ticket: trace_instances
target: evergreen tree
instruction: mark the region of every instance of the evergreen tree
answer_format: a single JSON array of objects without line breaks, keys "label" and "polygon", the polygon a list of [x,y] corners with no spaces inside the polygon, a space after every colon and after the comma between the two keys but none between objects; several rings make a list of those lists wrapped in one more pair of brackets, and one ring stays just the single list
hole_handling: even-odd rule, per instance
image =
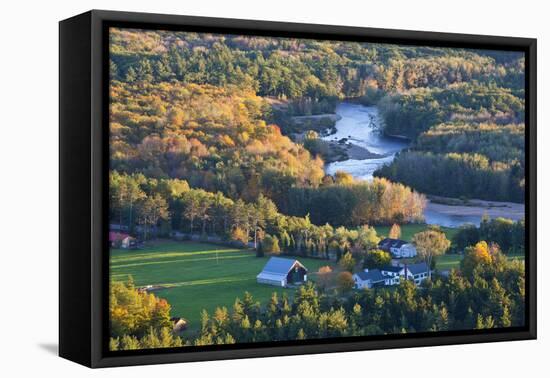
[{"label": "evergreen tree", "polygon": [[136,73],[133,67],[129,67],[126,73],[125,80],[125,81],[129,83],[133,83],[136,81],[137,77]]},{"label": "evergreen tree", "polygon": [[256,251],[256,257],[264,257],[263,242],[259,242]]}]

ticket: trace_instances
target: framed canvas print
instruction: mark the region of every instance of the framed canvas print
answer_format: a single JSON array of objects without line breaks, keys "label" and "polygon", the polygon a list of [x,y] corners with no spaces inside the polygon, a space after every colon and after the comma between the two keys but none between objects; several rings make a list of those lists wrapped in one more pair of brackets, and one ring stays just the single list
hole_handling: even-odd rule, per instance
[{"label": "framed canvas print", "polygon": [[536,338],[536,119],[536,40],[532,39],[101,11],[92,11],[60,22],[60,356],[91,367],[98,367],[528,339]]}]

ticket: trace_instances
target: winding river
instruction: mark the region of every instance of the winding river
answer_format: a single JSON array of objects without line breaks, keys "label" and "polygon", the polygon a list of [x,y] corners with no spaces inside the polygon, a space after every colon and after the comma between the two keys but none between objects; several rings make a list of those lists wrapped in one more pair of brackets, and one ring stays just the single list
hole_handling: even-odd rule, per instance
[{"label": "winding river", "polygon": [[374,106],[365,106],[357,104],[342,102],[336,107],[336,114],[341,117],[336,123],[336,133],[330,135],[322,138],[328,141],[338,141],[344,138],[348,140],[346,142],[366,149],[373,153],[380,155],[378,158],[361,160],[352,158],[347,160],[328,164],[325,171],[330,174],[334,174],[338,170],[347,172],[360,179],[373,179],[373,172],[383,165],[391,162],[394,158],[395,154],[408,146],[406,141],[395,138],[390,138],[383,136],[379,131],[380,119],[378,108]]},{"label": "winding river", "polygon": [[[373,106],[366,106],[342,101],[336,108],[336,113],[340,118],[335,124],[336,132],[322,138],[328,141],[340,141],[345,138],[345,142],[365,149],[378,155],[374,158],[356,159],[352,154],[348,160],[327,164],[325,171],[329,174],[333,174],[337,171],[347,172],[359,179],[372,180],[373,172],[383,165],[388,164],[395,158],[395,154],[409,146],[408,141],[402,139],[383,136],[379,131],[381,119],[377,107]],[[424,212],[426,223],[431,224],[436,224],[447,227],[458,227],[463,224],[468,223],[479,225],[481,219],[484,214],[494,217],[502,216],[516,220],[523,219],[525,212],[523,204],[489,201],[482,201],[476,200],[467,206],[454,206],[428,201],[427,206]]]}]

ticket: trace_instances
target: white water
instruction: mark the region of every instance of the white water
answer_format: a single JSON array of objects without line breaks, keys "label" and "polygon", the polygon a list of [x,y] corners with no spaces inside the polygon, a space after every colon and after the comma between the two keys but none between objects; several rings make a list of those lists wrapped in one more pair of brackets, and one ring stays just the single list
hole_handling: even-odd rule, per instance
[{"label": "white water", "polygon": [[373,179],[373,173],[384,164],[389,164],[394,158],[394,153],[386,157],[377,159],[367,159],[363,160],[349,159],[344,161],[336,162],[328,164],[325,170],[327,174],[335,174],[337,170],[347,172],[360,179],[369,180]]},{"label": "white water", "polygon": [[373,178],[373,172],[383,165],[391,163],[395,156],[395,153],[407,147],[407,143],[396,138],[391,138],[385,137],[379,132],[381,119],[378,112],[378,108],[373,106],[367,106],[343,102],[337,106],[336,113],[342,118],[335,123],[336,133],[322,138],[328,141],[337,141],[343,138],[347,138],[347,142],[367,149],[372,152],[383,156],[380,158],[359,160],[351,159],[344,161],[331,163],[326,166],[326,173],[333,174],[339,170],[347,172],[357,178],[369,180]]}]

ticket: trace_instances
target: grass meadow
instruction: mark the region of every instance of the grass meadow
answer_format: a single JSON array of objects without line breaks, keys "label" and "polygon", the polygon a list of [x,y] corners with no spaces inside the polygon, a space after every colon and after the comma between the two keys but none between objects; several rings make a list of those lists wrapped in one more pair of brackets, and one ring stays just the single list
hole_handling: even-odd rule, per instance
[{"label": "grass meadow", "polygon": [[[402,232],[401,239],[407,241],[411,241],[413,236],[417,233],[424,231],[428,228],[428,224],[405,224],[400,226]],[[389,233],[391,226],[375,226],[377,233],[380,237],[387,237]],[[452,240],[453,236],[458,232],[458,228],[441,227],[441,229],[446,235],[449,240]]]},{"label": "grass meadow", "polygon": [[[436,269],[441,270],[460,269],[460,263],[464,255],[456,254],[444,254],[446,255],[436,257]],[[508,255],[508,260],[513,260],[517,259],[524,260],[524,255]]]},{"label": "grass meadow", "polygon": [[[112,280],[125,281],[130,274],[134,279],[136,286],[161,285],[166,288],[153,292],[158,296],[167,300],[172,306],[172,316],[184,317],[190,322],[189,327],[192,331],[198,329],[201,309],[206,309],[211,315],[217,306],[231,307],[237,297],[242,298],[245,291],[250,292],[256,300],[266,303],[275,290],[281,295],[285,291],[290,298],[295,289],[278,288],[274,286],[263,285],[256,283],[256,277],[270,257],[257,258],[254,251],[233,248],[205,243],[160,241],[141,250],[131,250],[111,249],[110,275]],[[334,264],[330,261],[307,258],[299,258],[309,271],[308,277],[315,280],[315,273],[321,266]]]}]

